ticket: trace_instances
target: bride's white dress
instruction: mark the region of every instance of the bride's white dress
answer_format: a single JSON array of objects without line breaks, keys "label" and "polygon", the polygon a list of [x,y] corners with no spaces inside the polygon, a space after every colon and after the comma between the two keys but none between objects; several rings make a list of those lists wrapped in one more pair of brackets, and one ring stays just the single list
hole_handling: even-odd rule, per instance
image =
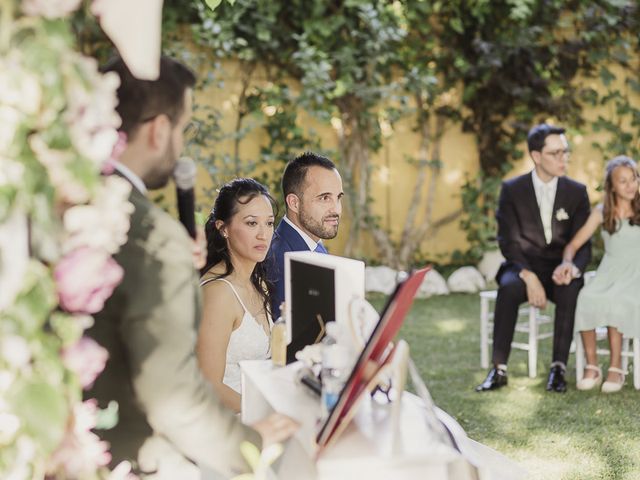
[{"label": "bride's white dress", "polygon": [[227,280],[223,278],[210,278],[201,282],[201,287],[212,281],[221,281],[225,283],[230,287],[237,299],[243,309],[244,313],[240,326],[231,333],[229,343],[227,347],[226,364],[223,383],[239,393],[241,390],[241,376],[239,362],[247,360],[262,360],[270,358],[270,340],[264,329],[250,313],[243,303],[233,285]]}]

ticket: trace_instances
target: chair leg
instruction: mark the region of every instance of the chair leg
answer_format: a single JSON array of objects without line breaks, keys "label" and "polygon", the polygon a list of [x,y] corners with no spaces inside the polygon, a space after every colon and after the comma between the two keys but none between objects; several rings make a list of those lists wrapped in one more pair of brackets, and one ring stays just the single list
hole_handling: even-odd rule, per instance
[{"label": "chair leg", "polygon": [[640,338],[633,338],[633,377],[634,387],[636,390],[640,390]]},{"label": "chair leg", "polygon": [[629,347],[630,339],[628,338],[624,338],[623,336],[622,340],[621,365],[622,370],[627,371],[628,371],[628,366],[629,360],[628,362],[629,354]]},{"label": "chair leg", "polygon": [[488,368],[489,364],[489,353],[488,349],[489,339],[489,299],[481,296],[480,330],[480,359],[481,367],[484,369]]},{"label": "chair leg", "polygon": [[534,307],[529,307],[529,335],[528,368],[529,378],[535,378],[537,375],[537,352],[538,330],[537,318],[538,314],[538,309]]},{"label": "chair leg", "polygon": [[576,378],[576,382],[582,380],[584,371],[585,356],[584,355],[584,348],[581,336],[579,332],[576,332],[574,339],[576,348],[575,351]]}]

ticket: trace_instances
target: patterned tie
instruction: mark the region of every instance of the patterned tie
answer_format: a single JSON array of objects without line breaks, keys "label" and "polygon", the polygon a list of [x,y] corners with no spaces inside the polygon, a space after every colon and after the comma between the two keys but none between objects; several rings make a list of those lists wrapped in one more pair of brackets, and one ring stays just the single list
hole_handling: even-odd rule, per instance
[{"label": "patterned tie", "polygon": [[322,243],[318,242],[314,250],[314,252],[316,252],[326,254],[328,253]]}]

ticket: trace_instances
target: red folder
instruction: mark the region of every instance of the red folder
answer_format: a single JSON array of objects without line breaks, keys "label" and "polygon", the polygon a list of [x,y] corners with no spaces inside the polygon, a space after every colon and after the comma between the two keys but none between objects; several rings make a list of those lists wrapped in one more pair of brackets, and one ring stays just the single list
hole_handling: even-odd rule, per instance
[{"label": "red folder", "polygon": [[317,454],[341,433],[355,414],[359,401],[371,386],[375,386],[377,374],[391,356],[390,344],[400,328],[407,314],[411,307],[416,293],[430,267],[426,267],[413,273],[406,279],[397,285],[395,290],[389,299],[372,334],[359,357],[342,391],[336,404],[316,436]]}]

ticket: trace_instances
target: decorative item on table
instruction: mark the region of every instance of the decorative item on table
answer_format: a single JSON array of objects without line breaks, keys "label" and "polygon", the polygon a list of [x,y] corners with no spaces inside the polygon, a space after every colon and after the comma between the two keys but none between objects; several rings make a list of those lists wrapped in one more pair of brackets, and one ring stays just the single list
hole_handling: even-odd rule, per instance
[{"label": "decorative item on table", "polygon": [[322,343],[321,398],[321,418],[326,419],[336,403],[352,368],[352,356],[349,348],[339,341],[340,325],[335,322],[327,323],[327,332]]},{"label": "decorative item on table", "polygon": [[285,314],[286,310],[281,307],[281,316],[275,321],[271,331],[270,343],[271,357],[273,365],[280,366],[286,366],[287,331],[286,322],[283,317]]}]

